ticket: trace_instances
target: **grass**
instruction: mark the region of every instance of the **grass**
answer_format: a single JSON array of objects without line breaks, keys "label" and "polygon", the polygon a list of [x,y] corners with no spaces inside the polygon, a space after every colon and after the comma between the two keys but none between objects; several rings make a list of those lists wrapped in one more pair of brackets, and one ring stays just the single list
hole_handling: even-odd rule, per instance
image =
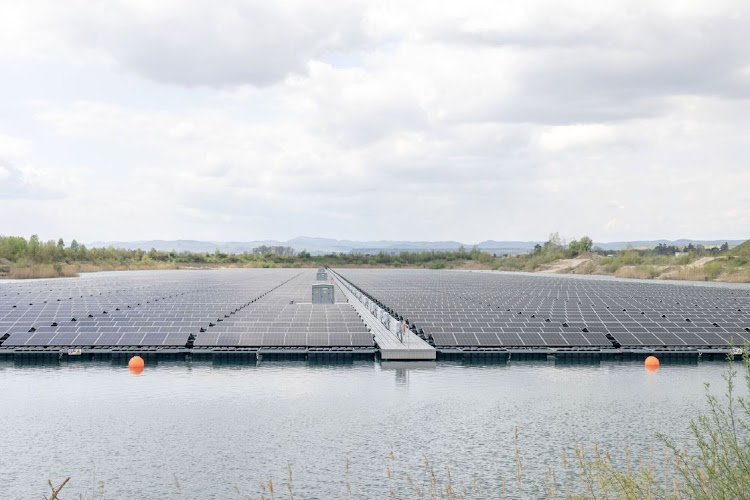
[{"label": "grass", "polygon": [[[677,257],[662,255],[640,255],[636,252],[626,251],[618,255],[610,257],[603,257],[599,255],[593,255],[589,260],[574,268],[562,271],[578,274],[595,274],[612,275],[623,278],[684,280],[691,281],[715,281],[745,283],[750,283],[750,256],[721,255],[704,262],[697,262],[702,258],[700,254],[693,254]],[[496,267],[503,269],[502,265]],[[512,270],[506,267],[505,270]]]},{"label": "grass", "polygon": [[706,271],[703,267],[680,267],[678,268],[674,268],[668,275],[668,279],[692,281],[707,281],[711,279]]},{"label": "grass", "polygon": [[750,258],[750,240],[745,242],[732,248],[729,252],[732,256]]},{"label": "grass", "polygon": [[[609,498],[638,499],[642,498],[691,499],[722,499],[747,498],[750,490],[750,400],[737,394],[737,379],[738,373],[732,356],[728,356],[729,366],[723,377],[726,384],[725,392],[721,398],[712,393],[709,384],[704,385],[709,411],[692,420],[690,426],[695,451],[689,452],[687,447],[679,445],[663,434],[657,434],[657,438],[664,446],[664,457],[657,463],[653,450],[648,460],[641,460],[638,467],[631,467],[630,460],[625,467],[614,465],[609,456],[596,452],[591,459],[579,455],[578,480],[583,479],[584,492],[574,498]],[[743,351],[744,384],[746,393],[750,393],[750,361],[746,345]]]},{"label": "grass", "polygon": [[[623,278],[685,280],[692,281],[719,281],[741,283],[750,283],[750,257],[723,256],[699,266],[691,265],[687,257],[671,258],[662,256],[643,258],[624,252],[625,255],[614,257],[591,256],[589,260],[575,267],[562,268],[559,272],[576,274],[611,275]],[[272,261],[216,264],[204,263],[167,263],[161,262],[118,264],[42,264],[18,266],[6,266],[0,270],[0,277],[15,279],[30,279],[68,277],[76,277],[81,273],[109,271],[190,269],[208,269],[232,267],[257,268],[296,267],[318,267],[313,263],[306,265],[300,262],[285,265]],[[389,268],[394,267],[436,269],[477,269],[536,272],[547,268],[566,256],[560,254],[525,257],[501,257],[487,261],[473,260],[451,261],[442,259],[415,265],[403,264],[362,264],[342,265],[338,267],[377,268]]]},{"label": "grass", "polygon": [[[730,256],[717,258],[700,266],[691,265],[686,257],[672,258],[661,256],[654,258],[636,257],[625,252],[624,256],[611,257],[591,256],[589,260],[577,266],[563,268],[558,272],[565,273],[596,275],[612,275],[623,278],[684,280],[693,281],[717,281],[741,283],[750,283],[750,258]],[[0,269],[0,278],[27,279],[75,277],[81,273],[109,271],[190,269],[209,269],[233,267],[246,268],[303,267],[317,267],[317,263],[306,264],[299,262],[288,264],[260,260],[246,263],[226,263],[222,264],[161,262],[118,264],[41,264],[17,266],[5,266]],[[540,256],[500,257],[489,261],[475,260],[452,261],[443,259],[414,265],[406,263],[383,264],[377,263],[340,265],[336,267],[383,268],[465,269],[537,272],[546,269],[566,256],[560,254],[550,254]]]},{"label": "grass", "polygon": [[742,283],[750,283],[750,267],[743,270],[731,272],[728,272],[723,276],[721,281],[727,282]]},{"label": "grass", "polygon": [[572,271],[573,274],[594,274],[595,269],[595,265],[593,261],[589,261],[574,268]]},{"label": "grass", "polygon": [[276,267],[272,265],[242,266],[234,264],[218,266],[203,263],[181,264],[155,262],[143,264],[91,264],[87,263],[65,264],[39,264],[19,266],[8,266],[7,278],[14,279],[38,279],[68,277],[77,277],[81,273],[87,273],[111,271],[150,270],[195,269],[208,269],[220,267]]},{"label": "grass", "polygon": [[661,275],[662,269],[652,265],[638,265],[636,266],[625,266],[618,269],[614,274],[617,277],[625,278],[648,279],[652,279]]},{"label": "grass", "polygon": [[47,278],[70,277],[75,277],[79,275],[73,266],[38,265],[33,266],[25,267],[10,267],[8,274],[9,279],[36,279]]}]

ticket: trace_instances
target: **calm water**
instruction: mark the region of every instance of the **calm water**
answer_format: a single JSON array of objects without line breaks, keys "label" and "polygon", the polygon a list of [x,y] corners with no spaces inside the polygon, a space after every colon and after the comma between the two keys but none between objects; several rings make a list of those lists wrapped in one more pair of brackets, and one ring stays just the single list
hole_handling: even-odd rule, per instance
[{"label": "calm water", "polygon": [[370,363],[329,367],[290,363],[265,363],[261,366],[215,367],[209,364],[164,364],[148,367],[140,377],[130,375],[126,368],[87,363],[45,368],[16,366],[0,362],[0,487],[2,498],[41,498],[48,478],[59,481],[71,475],[67,498],[89,490],[94,482],[103,481],[106,498],[179,498],[173,475],[177,474],[183,498],[237,498],[234,488],[258,498],[262,481],[273,480],[278,493],[287,477],[287,466],[291,463],[296,498],[344,498],[348,481],[356,498],[386,498],[388,491],[387,467],[391,469],[394,486],[404,485],[404,471],[421,484],[425,455],[440,472],[449,466],[455,483],[470,484],[473,475],[486,491],[496,491],[504,478],[515,479],[514,426],[519,428],[518,443],[524,462],[524,476],[530,477],[552,465],[558,468],[563,451],[570,455],[573,443],[598,443],[620,457],[626,445],[635,453],[649,449],[656,431],[663,431],[682,442],[688,440],[688,419],[705,409],[702,382],[711,382],[717,391],[722,388],[723,363],[703,363],[696,366],[662,366],[658,373],[646,373],[641,364],[603,364],[595,366],[556,366],[550,363],[513,362],[507,366],[466,366],[443,364],[405,369]]}]

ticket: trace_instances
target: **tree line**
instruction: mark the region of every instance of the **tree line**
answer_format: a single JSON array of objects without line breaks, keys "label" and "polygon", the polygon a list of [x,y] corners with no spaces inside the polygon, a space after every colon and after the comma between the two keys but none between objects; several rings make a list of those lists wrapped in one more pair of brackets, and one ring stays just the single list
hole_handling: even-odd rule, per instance
[{"label": "tree line", "polygon": [[171,251],[112,248],[89,248],[73,239],[68,246],[63,239],[43,241],[36,234],[27,239],[16,236],[0,236],[0,260],[19,266],[70,264],[116,265],[145,265],[158,263],[175,264],[209,264],[289,266],[338,265],[407,266],[423,266],[432,264],[436,268],[444,267],[454,261],[474,260],[488,262],[494,257],[475,248],[469,251],[462,247],[454,251],[431,251],[391,253],[381,252],[374,255],[353,253],[332,253],[316,256],[305,250],[297,252],[292,247],[280,246],[260,246],[248,252],[238,253],[223,252],[218,249],[212,252]]},{"label": "tree line", "polygon": [[469,250],[461,247],[454,251],[406,251],[395,253],[382,251],[376,254],[346,253],[333,253],[315,256],[305,250],[299,252],[288,246],[260,246],[248,252],[239,253],[223,252],[218,249],[212,252],[171,251],[112,248],[89,248],[73,239],[68,245],[63,239],[42,241],[36,234],[27,239],[17,236],[0,236],[0,265],[12,265],[16,267],[30,267],[44,265],[58,267],[67,264],[89,264],[95,266],[144,267],[161,264],[177,267],[189,265],[229,265],[263,267],[302,267],[319,265],[346,266],[421,267],[436,269],[455,267],[466,261],[476,261],[484,267],[498,269],[533,269],[556,260],[576,257],[588,252],[602,255],[669,256],[681,251],[688,252],[692,255],[725,253],[729,248],[727,242],[719,248],[707,249],[699,245],[689,245],[683,248],[661,244],[652,249],[637,250],[607,251],[594,247],[592,239],[587,236],[566,243],[557,233],[553,233],[544,244],[537,244],[529,253],[515,256],[494,255],[475,247]]}]

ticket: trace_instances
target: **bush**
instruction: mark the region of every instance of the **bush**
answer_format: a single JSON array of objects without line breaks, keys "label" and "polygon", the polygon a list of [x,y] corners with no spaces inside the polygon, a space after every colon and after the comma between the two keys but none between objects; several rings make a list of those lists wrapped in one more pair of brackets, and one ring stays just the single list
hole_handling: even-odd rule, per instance
[{"label": "bush", "polygon": [[689,264],[693,260],[691,256],[689,254],[687,255],[681,256],[676,258],[676,264],[681,265],[685,265]]},{"label": "bush", "polygon": [[[579,477],[583,478],[585,494],[575,498],[622,498],[626,499],[655,498],[727,499],[747,498],[750,485],[750,400],[736,395],[736,370],[733,355],[728,355],[729,367],[725,375],[726,391],[722,401],[711,393],[709,384],[705,385],[706,397],[709,407],[708,413],[697,417],[690,425],[697,452],[688,452],[686,447],[679,446],[663,434],[657,434],[657,438],[665,445],[668,455],[659,471],[653,462],[641,462],[641,466],[632,471],[628,464],[626,471],[614,466],[607,455],[596,453],[594,460],[587,460],[579,453]],[[744,382],[746,390],[750,393],[750,362],[746,345],[743,352]]]},{"label": "bush", "polygon": [[627,250],[620,253],[619,257],[617,259],[620,261],[621,265],[637,265],[643,263],[643,258],[637,251],[633,250]]},{"label": "bush", "polygon": [[703,268],[706,274],[710,279],[714,279],[718,277],[723,271],[723,266],[721,262],[717,261],[712,261],[705,264]]},{"label": "bush", "polygon": [[618,277],[644,279],[651,279],[655,278],[661,274],[659,269],[650,265],[640,265],[638,266],[629,266],[618,269],[615,275]]},{"label": "bush", "polygon": [[606,257],[601,259],[600,263],[606,273],[614,274],[621,266],[621,262],[617,259],[613,257]]}]

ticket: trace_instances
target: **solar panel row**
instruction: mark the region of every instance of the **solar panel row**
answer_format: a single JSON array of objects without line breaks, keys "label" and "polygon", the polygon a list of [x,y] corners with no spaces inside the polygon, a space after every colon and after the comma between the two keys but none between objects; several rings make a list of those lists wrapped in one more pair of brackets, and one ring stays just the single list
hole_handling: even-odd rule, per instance
[{"label": "solar panel row", "polygon": [[195,346],[315,347],[345,346],[354,347],[369,347],[374,345],[372,336],[352,306],[346,302],[344,295],[337,287],[334,294],[336,304],[311,304],[311,284],[318,276],[313,270],[307,270],[298,276],[236,314],[230,320],[211,328],[208,332],[200,334],[195,341]]},{"label": "solar panel row", "polygon": [[311,307],[311,285],[317,275],[314,270],[284,269],[228,269],[211,271],[132,272],[126,273],[86,275],[79,279],[13,282],[0,283],[0,341],[3,347],[34,346],[84,347],[97,346],[186,346],[192,336],[197,346],[373,346],[372,338],[353,308],[345,302],[342,294],[337,295],[337,304]]},{"label": "solar panel row", "polygon": [[710,346],[725,347],[731,343],[740,344],[750,340],[750,290],[680,284],[656,284],[611,280],[573,279],[565,277],[448,271],[344,269],[339,274],[407,320],[439,347],[470,346],[548,347],[621,345],[630,347],[685,346]]}]

